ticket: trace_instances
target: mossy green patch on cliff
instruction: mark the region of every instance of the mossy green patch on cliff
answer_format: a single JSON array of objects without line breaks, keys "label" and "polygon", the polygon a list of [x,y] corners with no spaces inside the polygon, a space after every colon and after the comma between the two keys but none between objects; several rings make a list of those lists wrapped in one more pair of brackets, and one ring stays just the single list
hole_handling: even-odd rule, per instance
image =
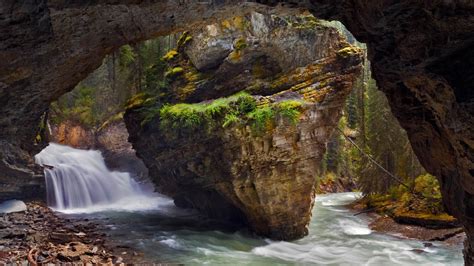
[{"label": "mossy green patch on cliff", "polygon": [[160,110],[161,126],[164,130],[169,128],[173,129],[184,130],[200,129],[204,128],[209,129],[213,128],[218,122],[228,114],[233,114],[236,116],[248,111],[253,106],[255,106],[255,99],[250,95],[246,93],[239,93],[229,97],[217,99],[206,103],[201,103],[191,104],[183,103],[172,105],[166,105]]},{"label": "mossy green patch on cliff", "polygon": [[388,215],[398,221],[423,225],[424,224],[439,224],[440,226],[454,224],[456,223],[456,219],[445,212],[442,202],[439,186],[435,177],[429,174],[425,174],[417,177],[410,186],[413,190],[408,190],[405,186],[394,187],[386,194],[374,194],[368,195],[362,199],[360,203],[364,205],[368,208],[372,208],[379,213]]},{"label": "mossy green patch on cliff", "polygon": [[281,115],[281,116],[289,121],[293,124],[297,123],[302,110],[303,104],[303,102],[299,100],[288,100],[280,102],[276,105],[277,112]]},{"label": "mossy green patch on cliff", "polygon": [[261,134],[270,130],[274,127],[276,118],[280,117],[288,121],[295,126],[303,109],[303,102],[296,100],[286,100],[271,104],[265,104],[257,105],[256,99],[252,96],[244,92],[235,95],[206,102],[192,104],[182,103],[171,105],[166,105],[161,108],[159,112],[160,118],[160,125],[163,131],[167,131],[171,129],[188,131],[192,130],[201,129],[211,130],[218,126],[225,128],[234,125],[243,125],[248,124],[254,133]]},{"label": "mossy green patch on cliff", "polygon": [[341,49],[336,52],[338,56],[339,56],[345,59],[348,58],[358,56],[360,53],[360,49],[354,46],[348,46],[346,47]]},{"label": "mossy green patch on cliff", "polygon": [[274,126],[275,110],[270,106],[265,105],[255,109],[255,110],[249,113],[248,116],[251,122],[250,124],[252,129],[256,133],[262,133],[272,129]]},{"label": "mossy green patch on cliff", "polygon": [[191,40],[192,42],[192,37],[189,33],[188,31],[184,31],[179,38],[177,42],[177,48],[180,52]]},{"label": "mossy green patch on cliff", "polygon": [[303,110],[303,102],[299,100],[285,100],[276,103],[270,104],[266,104],[259,106],[254,110],[247,115],[250,121],[251,128],[258,134],[263,133],[272,129],[275,125],[275,120],[278,116],[282,118],[289,122],[293,125],[296,125],[299,120],[301,114]]},{"label": "mossy green patch on cliff", "polygon": [[184,73],[184,69],[181,67],[175,67],[173,68],[172,68],[165,73],[165,77],[168,78],[174,78]]},{"label": "mossy green patch on cliff", "polygon": [[141,92],[134,95],[128,100],[125,106],[125,109],[133,109],[141,107],[150,105],[154,103],[156,99],[156,98],[145,92]]},{"label": "mossy green patch on cliff", "polygon": [[234,49],[238,51],[245,49],[248,46],[245,38],[242,37],[236,40],[234,45]]},{"label": "mossy green patch on cliff", "polygon": [[165,61],[170,61],[176,58],[178,55],[179,54],[178,51],[174,50],[170,50],[167,54],[162,57],[162,60]]},{"label": "mossy green patch on cliff", "polygon": [[124,112],[120,112],[112,116],[103,123],[102,124],[98,129],[97,131],[100,131],[108,126],[108,125],[118,121],[122,120],[124,115]]}]

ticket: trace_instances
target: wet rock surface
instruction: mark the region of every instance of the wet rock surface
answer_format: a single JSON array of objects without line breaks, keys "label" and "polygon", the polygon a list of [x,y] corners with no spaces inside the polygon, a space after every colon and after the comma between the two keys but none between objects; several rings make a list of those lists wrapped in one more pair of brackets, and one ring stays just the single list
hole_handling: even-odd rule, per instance
[{"label": "wet rock surface", "polygon": [[85,263],[119,263],[126,260],[131,261],[142,261],[137,253],[130,249],[122,250],[105,246],[106,238],[105,233],[100,232],[98,225],[86,219],[74,219],[62,218],[41,203],[32,202],[27,204],[27,210],[22,212],[18,212],[6,214],[0,214],[0,263],[28,263],[32,265],[44,263],[60,263],[71,262],[76,263],[80,262]]},{"label": "wet rock surface", "polygon": [[[396,116],[407,131],[413,147],[423,166],[440,179],[446,204],[455,216],[459,218],[472,238],[466,244],[469,257],[468,264],[474,264],[473,181],[473,96],[471,87],[473,74],[473,2],[460,0],[450,1],[385,1],[314,0],[285,3],[290,7],[309,7],[313,13],[322,18],[341,20],[359,40],[367,43],[374,74],[379,86],[387,95]],[[16,160],[5,163],[13,153],[17,159],[28,155],[27,151],[34,152],[33,141],[40,116],[50,103],[64,93],[70,90],[89,73],[99,66],[103,57],[121,45],[168,33],[174,30],[194,27],[197,22],[246,11],[241,1],[195,1],[182,6],[180,1],[153,2],[125,1],[102,1],[65,3],[61,1],[41,1],[19,4],[13,0],[7,0],[0,3],[2,41],[0,47],[2,60],[0,70],[0,111],[3,115],[0,120],[0,138],[15,149],[1,149],[1,172],[28,169],[28,162]],[[26,187],[34,178],[32,173],[14,175],[2,175],[2,196],[31,194],[30,186]],[[274,6],[281,1],[257,1]]]},{"label": "wet rock surface", "polygon": [[454,228],[436,229],[432,229],[421,226],[410,224],[400,224],[390,217],[377,215],[378,214],[371,213],[369,216],[374,220],[369,224],[370,229],[382,233],[414,239],[425,241],[443,241],[450,244],[462,244],[466,237],[464,230],[460,227]]},{"label": "wet rock surface", "polygon": [[[194,208],[214,218],[224,219],[249,226],[256,233],[270,238],[287,240],[300,238],[307,234],[315,194],[316,168],[325,151],[325,144],[338,122],[344,102],[361,68],[362,51],[347,43],[335,29],[324,25],[311,16],[279,16],[252,12],[240,17],[234,17],[184,34],[179,40],[189,40],[167,55],[170,77],[169,85],[161,95],[149,99],[158,99],[153,105],[148,104],[154,100],[133,98],[125,115],[125,120],[133,146],[150,171],[150,176],[162,193],[171,196],[179,207]],[[197,108],[225,103],[217,115],[209,114],[194,128],[180,128],[180,118],[164,126],[165,117],[155,111],[164,105],[176,103],[177,116],[182,115],[179,108]],[[223,110],[229,110],[238,105],[247,106],[256,114],[266,112],[259,130],[255,129],[255,119],[245,111],[232,113],[234,122],[224,122],[230,117]],[[293,120],[277,112],[285,104],[298,106],[291,110]],[[229,48],[226,56],[218,57],[209,55],[223,47]],[[301,58],[288,56],[289,49],[307,56]],[[198,70],[203,65],[214,65],[212,69]],[[249,96],[238,96],[241,91],[247,92]],[[196,105],[178,105],[183,102]]]},{"label": "wet rock surface", "polygon": [[81,125],[82,124],[72,121],[64,121],[57,125],[51,125],[51,131],[49,137],[49,141],[61,144],[70,146],[75,148],[86,149],[91,149],[95,147],[95,134],[94,130]]},{"label": "wet rock surface", "polygon": [[474,73],[474,43],[472,37],[474,30],[474,3],[470,1],[372,1],[337,1],[315,0],[310,8],[315,15],[324,18],[341,20],[360,42],[367,43],[369,60],[378,86],[387,96],[393,113],[407,133],[414,151],[423,167],[440,181],[443,200],[449,212],[462,223],[468,236],[465,246],[466,265],[474,265],[474,151],[474,106],[472,84]]},{"label": "wet rock surface", "polygon": [[107,166],[110,170],[124,172],[129,172],[135,180],[142,182],[149,182],[148,177],[148,170],[141,159],[137,157],[136,152],[133,148],[131,143],[128,141],[129,135],[123,119],[121,118],[114,120],[110,120],[104,123],[98,130],[95,137],[96,141],[96,148],[102,152]]}]

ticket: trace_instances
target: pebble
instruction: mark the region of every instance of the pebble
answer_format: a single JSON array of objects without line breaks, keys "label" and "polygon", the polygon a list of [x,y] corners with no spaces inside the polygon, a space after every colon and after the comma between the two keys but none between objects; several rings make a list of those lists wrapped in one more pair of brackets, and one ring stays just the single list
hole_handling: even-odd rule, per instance
[{"label": "pebble", "polygon": [[[105,240],[101,240],[94,245],[87,243],[91,243],[103,234],[96,231],[97,227],[94,223],[90,222],[72,220],[66,221],[58,217],[48,208],[39,204],[33,203],[28,203],[27,207],[28,211],[10,213],[6,213],[0,216],[0,265],[11,264],[18,261],[25,265],[32,264],[30,260],[28,264],[28,254],[32,257],[35,263],[46,262],[56,264],[63,262],[101,263],[110,261],[113,256],[109,251],[102,246]],[[104,252],[98,253],[99,249]]]}]

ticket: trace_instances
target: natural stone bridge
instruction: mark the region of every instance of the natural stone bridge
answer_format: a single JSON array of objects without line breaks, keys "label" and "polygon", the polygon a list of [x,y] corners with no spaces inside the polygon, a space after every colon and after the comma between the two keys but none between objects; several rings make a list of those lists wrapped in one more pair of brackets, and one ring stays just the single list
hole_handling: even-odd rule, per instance
[{"label": "natural stone bridge", "polygon": [[468,235],[465,248],[466,264],[474,265],[474,123],[473,119],[474,107],[474,36],[474,3],[468,0],[428,1],[405,0],[401,1],[381,0],[366,1],[330,0],[284,1],[283,6],[275,7],[279,1],[261,1],[264,5],[242,1],[229,0],[209,1],[143,1],[135,0],[115,1],[101,0],[89,1],[31,0],[25,1],[5,0],[0,3],[0,111],[0,180],[4,183],[11,182],[30,183],[32,174],[25,166],[32,162],[27,152],[35,152],[33,141],[41,115],[56,98],[73,89],[75,85],[100,65],[104,56],[124,44],[136,42],[188,28],[200,23],[247,11],[273,8],[271,12],[297,12],[300,8],[307,9],[320,18],[341,20],[360,41],[367,43],[374,77],[389,99],[393,112],[407,132],[413,147],[423,166],[439,178],[445,203],[449,211],[463,223]]}]

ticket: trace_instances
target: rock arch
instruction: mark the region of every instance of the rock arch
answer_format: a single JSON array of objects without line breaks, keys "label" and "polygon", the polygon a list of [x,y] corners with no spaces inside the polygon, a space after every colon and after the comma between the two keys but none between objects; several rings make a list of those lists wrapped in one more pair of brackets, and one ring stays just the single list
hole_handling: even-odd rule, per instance
[{"label": "rock arch", "polygon": [[[367,42],[374,75],[379,86],[387,95],[393,112],[407,132],[414,149],[424,167],[439,178],[446,206],[463,224],[469,236],[465,244],[466,265],[474,264],[474,110],[471,84],[474,73],[474,3],[464,0],[436,1],[418,1],[414,0],[390,1],[307,0],[301,1],[259,1],[270,6],[283,2],[290,8],[305,7],[321,18],[341,20],[360,41]],[[14,165],[28,164],[28,155],[22,151],[33,151],[32,142],[40,115],[54,99],[71,89],[89,73],[99,66],[103,57],[121,45],[168,33],[203,21],[222,17],[249,9],[264,9],[268,7],[245,1],[216,0],[212,1],[150,1],[128,0],[119,1],[105,0],[86,1],[70,0],[29,0],[21,1],[8,0],[0,2],[0,114],[0,134],[1,158],[0,169],[5,176],[21,172],[27,177],[30,173]]]}]

